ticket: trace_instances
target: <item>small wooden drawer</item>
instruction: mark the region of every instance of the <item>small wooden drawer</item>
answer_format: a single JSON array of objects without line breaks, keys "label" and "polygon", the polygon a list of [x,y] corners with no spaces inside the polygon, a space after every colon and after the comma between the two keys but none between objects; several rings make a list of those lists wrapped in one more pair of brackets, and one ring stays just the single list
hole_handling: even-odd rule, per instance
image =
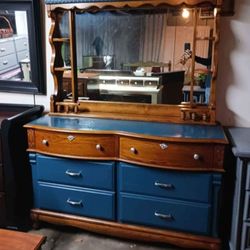
[{"label": "small wooden drawer", "polygon": [[200,169],[213,168],[213,146],[205,144],[184,143],[164,142],[155,140],[135,139],[131,138],[121,137],[120,140],[120,159],[136,163],[136,162],[154,166],[183,169],[187,168],[192,169]]},{"label": "small wooden drawer", "polygon": [[50,182],[84,187],[110,190],[114,190],[114,162],[103,162],[76,160],[53,157],[50,157],[38,154],[36,158],[36,172],[38,180]]},{"label": "small wooden drawer", "polygon": [[102,191],[90,189],[87,189],[51,184],[39,182],[38,186],[39,198],[38,204],[35,204],[38,208],[55,211],[71,214],[91,217],[100,218],[111,220],[115,220],[115,196],[113,192]]},{"label": "small wooden drawer", "polygon": [[171,171],[155,169],[147,167],[141,167],[129,164],[123,163],[119,163],[118,170],[118,192],[124,192],[148,195],[171,198],[204,202],[210,202],[212,189],[212,174],[202,173],[183,172]]},{"label": "small wooden drawer", "polygon": [[121,194],[118,199],[119,204],[118,219],[122,222],[145,225],[177,230],[202,234],[209,234],[211,230],[210,229],[211,208],[209,204],[199,203],[186,202],[182,202],[177,200],[163,199],[159,199],[147,196],[143,196],[126,194]]},{"label": "small wooden drawer", "polygon": [[111,158],[116,156],[116,151],[115,142],[116,144],[115,136],[109,135],[81,134],[77,133],[57,132],[45,131],[41,131],[35,130],[35,148],[40,152],[47,153],[55,155],[60,155],[72,157],[75,156],[81,158],[87,158],[87,157],[100,159]]}]

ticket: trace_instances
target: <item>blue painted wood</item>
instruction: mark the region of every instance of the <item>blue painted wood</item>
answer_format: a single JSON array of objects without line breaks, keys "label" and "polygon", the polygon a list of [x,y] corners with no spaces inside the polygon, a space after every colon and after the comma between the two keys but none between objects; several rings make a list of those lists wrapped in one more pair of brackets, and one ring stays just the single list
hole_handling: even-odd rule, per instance
[{"label": "blue painted wood", "polygon": [[[147,196],[127,194],[128,193],[120,193],[118,200],[119,204],[118,215],[118,220],[122,222],[145,225],[164,228],[169,229],[179,230],[189,232],[202,234],[209,235],[211,230],[210,222],[211,214],[211,207],[209,204],[189,202],[184,202],[176,200],[158,198]],[[167,218],[158,217],[160,213],[160,215],[165,215]]]},{"label": "blue painted wood", "polygon": [[163,123],[157,122],[135,121],[120,120],[110,119],[105,119],[78,117],[72,117],[50,116],[46,115],[28,124],[42,126],[52,128],[72,130],[85,131],[112,131],[118,131],[131,133],[136,134],[141,134],[150,136],[169,137],[173,138],[210,139],[215,139],[226,140],[223,130],[221,126],[197,125],[183,124]]},{"label": "blue painted wood", "polygon": [[88,161],[68,159],[55,157],[51,157],[39,154],[37,154],[37,169],[36,167],[37,175],[37,179],[39,180],[56,183],[66,184],[76,186],[86,187],[91,188],[111,190],[111,191],[115,189],[114,180],[114,162],[94,161]]},{"label": "blue painted wood", "polygon": [[63,185],[58,185],[50,183],[38,182],[37,187],[39,194],[39,207],[37,208],[53,211],[63,212],[64,213],[78,215],[96,218],[100,218],[110,220],[115,220],[115,196],[114,192],[103,191],[91,189],[86,189]]},{"label": "blue painted wood", "polygon": [[153,195],[161,197],[166,197],[179,199],[186,200],[190,200],[204,202],[211,202],[213,186],[212,185],[212,174],[206,173],[196,173],[173,171],[169,171],[151,168],[142,167],[130,164],[124,163],[118,163],[118,192],[126,192],[149,195]]},{"label": "blue painted wood", "polygon": [[250,128],[230,128],[229,131],[230,135],[230,140],[233,147],[232,146],[232,150],[235,156],[238,157],[250,158]]}]

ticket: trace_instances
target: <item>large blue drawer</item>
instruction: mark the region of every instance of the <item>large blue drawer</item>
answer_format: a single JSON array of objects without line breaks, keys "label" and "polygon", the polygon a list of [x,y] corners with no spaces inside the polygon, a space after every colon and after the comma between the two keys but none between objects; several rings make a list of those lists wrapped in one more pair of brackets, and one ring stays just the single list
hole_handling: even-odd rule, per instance
[{"label": "large blue drawer", "polygon": [[129,164],[123,163],[119,163],[118,170],[118,191],[123,192],[133,193],[165,197],[204,202],[210,202],[212,195],[212,174],[204,173],[196,173],[171,171],[155,169],[147,167],[141,167]]},{"label": "large blue drawer", "polygon": [[114,190],[114,162],[104,162],[76,160],[51,157],[46,156],[37,154],[37,166],[36,164],[37,179],[40,180],[49,182],[79,186],[93,188],[110,190]]},{"label": "large blue drawer", "polygon": [[190,202],[183,202],[176,200],[167,199],[150,197],[151,196],[133,195],[122,193],[118,199],[118,220],[121,222],[159,227],[162,228],[178,230],[206,235],[210,234],[211,228],[210,224],[211,214],[211,208],[209,204],[198,203]]},{"label": "large blue drawer", "polygon": [[37,189],[38,193],[38,204],[35,204],[38,208],[55,211],[71,214],[85,216],[90,217],[101,218],[111,220],[115,220],[115,196],[113,192],[95,190],[91,189],[75,188],[68,186],[56,185],[45,183],[40,182]]}]

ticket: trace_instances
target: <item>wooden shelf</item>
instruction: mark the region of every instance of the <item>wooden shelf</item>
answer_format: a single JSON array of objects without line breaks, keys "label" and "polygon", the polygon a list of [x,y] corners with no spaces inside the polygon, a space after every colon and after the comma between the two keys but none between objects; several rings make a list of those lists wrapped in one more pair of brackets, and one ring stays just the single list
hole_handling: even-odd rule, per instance
[{"label": "wooden shelf", "polygon": [[71,67],[58,67],[54,68],[54,71],[64,71],[71,70]]},{"label": "wooden shelf", "polygon": [[70,42],[70,38],[53,38],[52,41],[55,42]]}]

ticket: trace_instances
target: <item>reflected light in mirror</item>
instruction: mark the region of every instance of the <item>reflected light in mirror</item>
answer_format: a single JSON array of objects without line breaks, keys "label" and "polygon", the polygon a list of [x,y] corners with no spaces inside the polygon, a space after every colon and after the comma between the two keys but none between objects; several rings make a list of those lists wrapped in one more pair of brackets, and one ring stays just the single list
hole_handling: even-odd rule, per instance
[{"label": "reflected light in mirror", "polygon": [[183,19],[184,18],[188,18],[190,15],[190,13],[188,9],[184,8],[183,7],[182,14]]}]

